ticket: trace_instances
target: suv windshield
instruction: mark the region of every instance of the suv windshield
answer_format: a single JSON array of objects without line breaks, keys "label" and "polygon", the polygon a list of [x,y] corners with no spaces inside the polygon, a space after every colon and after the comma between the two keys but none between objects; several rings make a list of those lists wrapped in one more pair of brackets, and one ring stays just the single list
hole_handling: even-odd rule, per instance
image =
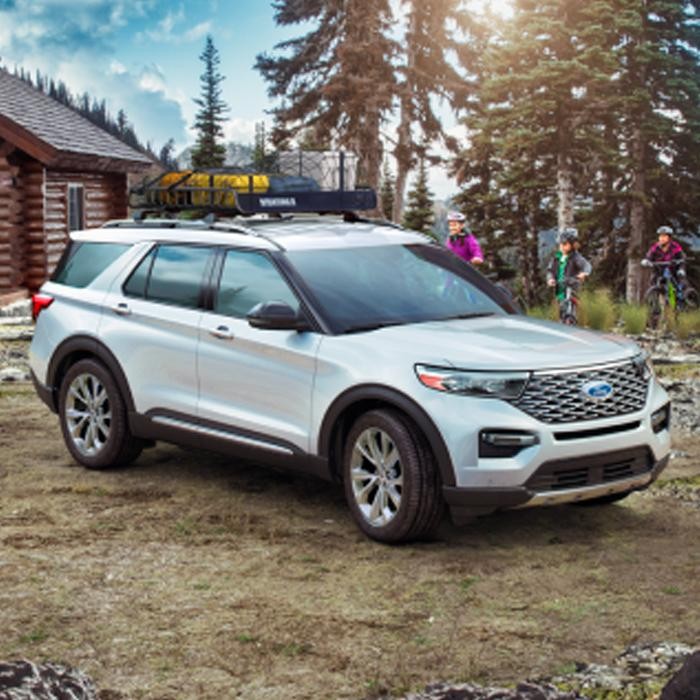
[{"label": "suv windshield", "polygon": [[374,329],[385,326],[507,313],[491,294],[490,283],[448,251],[432,245],[386,246],[288,251],[287,257],[299,273],[324,314],[340,333]]}]

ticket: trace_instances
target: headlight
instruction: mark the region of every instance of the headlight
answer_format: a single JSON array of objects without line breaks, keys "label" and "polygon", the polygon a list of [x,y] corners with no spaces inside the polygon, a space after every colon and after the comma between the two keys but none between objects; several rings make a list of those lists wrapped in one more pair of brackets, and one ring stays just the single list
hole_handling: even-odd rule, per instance
[{"label": "headlight", "polygon": [[445,392],[477,397],[506,399],[511,400],[519,398],[524,390],[530,375],[526,372],[498,372],[462,370],[427,366],[423,365],[415,365],[416,373],[421,383],[432,389]]},{"label": "headlight", "polygon": [[640,375],[644,380],[648,380],[653,377],[655,373],[652,361],[650,355],[647,351],[642,351],[632,359],[634,362]]}]

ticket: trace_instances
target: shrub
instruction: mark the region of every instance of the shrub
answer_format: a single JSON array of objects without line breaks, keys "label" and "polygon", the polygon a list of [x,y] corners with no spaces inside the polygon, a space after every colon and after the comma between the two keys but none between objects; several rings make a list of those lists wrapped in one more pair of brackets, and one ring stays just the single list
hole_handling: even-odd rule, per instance
[{"label": "shrub", "polygon": [[648,319],[648,309],[647,305],[623,304],[619,308],[619,313],[623,326],[623,332],[627,334],[636,335],[643,333],[646,327]]},{"label": "shrub", "polygon": [[527,315],[534,318],[553,321],[559,320],[559,309],[556,303],[552,302],[551,304],[535,306],[527,309]]},{"label": "shrub", "polygon": [[585,290],[580,297],[579,312],[579,323],[595,330],[606,331],[610,331],[613,327],[616,321],[616,311],[610,290],[604,288],[593,290]]},{"label": "shrub", "polygon": [[678,337],[684,340],[690,337],[691,335],[700,334],[700,310],[696,310],[692,311],[679,313],[676,324],[676,332]]}]

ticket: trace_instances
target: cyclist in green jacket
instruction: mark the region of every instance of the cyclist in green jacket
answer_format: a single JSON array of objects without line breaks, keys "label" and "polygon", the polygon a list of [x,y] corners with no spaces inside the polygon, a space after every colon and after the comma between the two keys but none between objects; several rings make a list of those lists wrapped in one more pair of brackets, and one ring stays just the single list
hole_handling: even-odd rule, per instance
[{"label": "cyclist in green jacket", "polygon": [[591,272],[592,268],[590,263],[576,250],[575,245],[578,239],[578,234],[576,228],[566,228],[558,235],[559,248],[551,260],[547,270],[547,284],[551,287],[556,287],[556,296],[561,301],[566,297],[566,285],[574,280],[583,281]]}]

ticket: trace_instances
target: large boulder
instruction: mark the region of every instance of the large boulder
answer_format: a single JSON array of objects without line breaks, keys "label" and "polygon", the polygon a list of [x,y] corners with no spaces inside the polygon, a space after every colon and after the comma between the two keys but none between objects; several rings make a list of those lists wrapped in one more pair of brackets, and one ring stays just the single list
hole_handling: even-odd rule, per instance
[{"label": "large boulder", "polygon": [[700,651],[695,651],[685,662],[681,668],[671,679],[663,689],[659,700],[700,700]]}]

